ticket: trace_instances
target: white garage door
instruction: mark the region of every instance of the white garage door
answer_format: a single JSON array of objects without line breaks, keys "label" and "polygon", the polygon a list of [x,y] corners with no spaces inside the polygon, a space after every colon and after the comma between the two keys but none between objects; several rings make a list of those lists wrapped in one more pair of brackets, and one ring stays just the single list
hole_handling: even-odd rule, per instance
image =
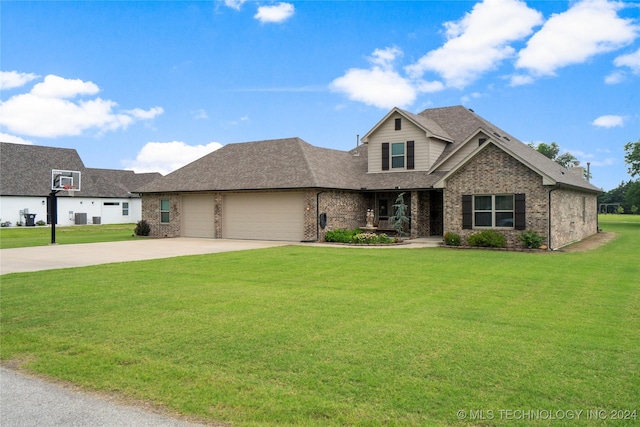
[{"label": "white garage door", "polygon": [[298,241],[304,240],[304,193],[259,193],[231,194],[224,196],[223,207],[223,237],[233,239],[250,239],[265,240]]},{"label": "white garage door", "polygon": [[215,238],[214,217],[214,212],[215,204],[214,197],[210,195],[185,195],[182,199],[182,212],[183,216],[182,223],[182,235],[185,237],[194,237]]}]

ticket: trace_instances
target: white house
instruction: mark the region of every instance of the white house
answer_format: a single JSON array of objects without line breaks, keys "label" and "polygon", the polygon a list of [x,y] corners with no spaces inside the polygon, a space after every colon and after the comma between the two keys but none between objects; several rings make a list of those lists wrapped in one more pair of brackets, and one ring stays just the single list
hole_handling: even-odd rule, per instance
[{"label": "white house", "polygon": [[158,173],[150,173],[138,174],[132,171],[120,170],[86,168],[76,150],[41,146],[7,143],[2,142],[0,146],[0,223],[10,222],[12,226],[27,222],[25,215],[30,215],[34,222],[43,221],[49,224],[49,195],[51,191],[51,171],[55,169],[81,171],[81,190],[76,192],[64,191],[57,193],[58,217],[57,225],[67,225],[100,223],[104,224],[135,223],[141,219],[141,201],[138,194],[131,194],[134,190],[162,176]]}]

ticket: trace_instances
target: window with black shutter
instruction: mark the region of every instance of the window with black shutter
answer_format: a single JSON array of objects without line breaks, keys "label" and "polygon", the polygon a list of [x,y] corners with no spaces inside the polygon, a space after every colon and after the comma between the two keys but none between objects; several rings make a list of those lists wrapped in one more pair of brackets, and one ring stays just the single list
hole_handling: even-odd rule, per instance
[{"label": "window with black shutter", "polygon": [[473,197],[472,195],[462,195],[462,229],[472,229],[473,225],[473,207],[472,203]]},{"label": "window with black shutter", "polygon": [[401,130],[401,123],[402,119],[400,118],[396,118],[395,121],[395,130]]},{"label": "window with black shutter", "polygon": [[526,230],[526,198],[525,194],[515,194],[515,230]]},{"label": "window with black shutter", "polygon": [[382,143],[382,170],[389,170],[389,143]]},{"label": "window with black shutter", "polygon": [[407,169],[414,169],[415,161],[414,150],[416,149],[414,148],[415,144],[414,141],[407,141]]}]

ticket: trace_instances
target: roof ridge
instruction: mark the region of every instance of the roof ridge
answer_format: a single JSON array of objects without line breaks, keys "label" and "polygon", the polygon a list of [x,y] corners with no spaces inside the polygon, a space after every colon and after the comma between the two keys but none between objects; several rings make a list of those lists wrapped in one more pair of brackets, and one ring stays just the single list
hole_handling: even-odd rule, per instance
[{"label": "roof ridge", "polygon": [[317,148],[298,137],[294,138],[298,144],[299,148],[301,149],[302,155],[307,167],[307,169],[310,173],[312,181],[315,186],[319,186],[319,181],[316,173],[315,168],[313,168],[307,153],[307,148]]}]

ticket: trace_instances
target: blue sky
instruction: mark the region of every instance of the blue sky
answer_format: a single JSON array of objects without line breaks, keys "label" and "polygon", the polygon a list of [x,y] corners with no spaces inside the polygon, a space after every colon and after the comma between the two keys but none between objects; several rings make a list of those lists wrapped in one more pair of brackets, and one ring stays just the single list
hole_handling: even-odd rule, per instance
[{"label": "blue sky", "polygon": [[640,3],[629,1],[519,1],[515,0],[453,1],[183,1],[29,2],[6,0],[1,3],[0,81],[1,87],[0,140],[77,149],[87,167],[125,169],[167,173],[227,143],[298,136],[316,146],[348,150],[395,105],[416,113],[428,108],[462,104],[525,142],[557,142],[563,151],[570,151],[585,165],[590,161],[594,184],[608,190],[629,179],[624,162],[624,143],[640,140]]}]

